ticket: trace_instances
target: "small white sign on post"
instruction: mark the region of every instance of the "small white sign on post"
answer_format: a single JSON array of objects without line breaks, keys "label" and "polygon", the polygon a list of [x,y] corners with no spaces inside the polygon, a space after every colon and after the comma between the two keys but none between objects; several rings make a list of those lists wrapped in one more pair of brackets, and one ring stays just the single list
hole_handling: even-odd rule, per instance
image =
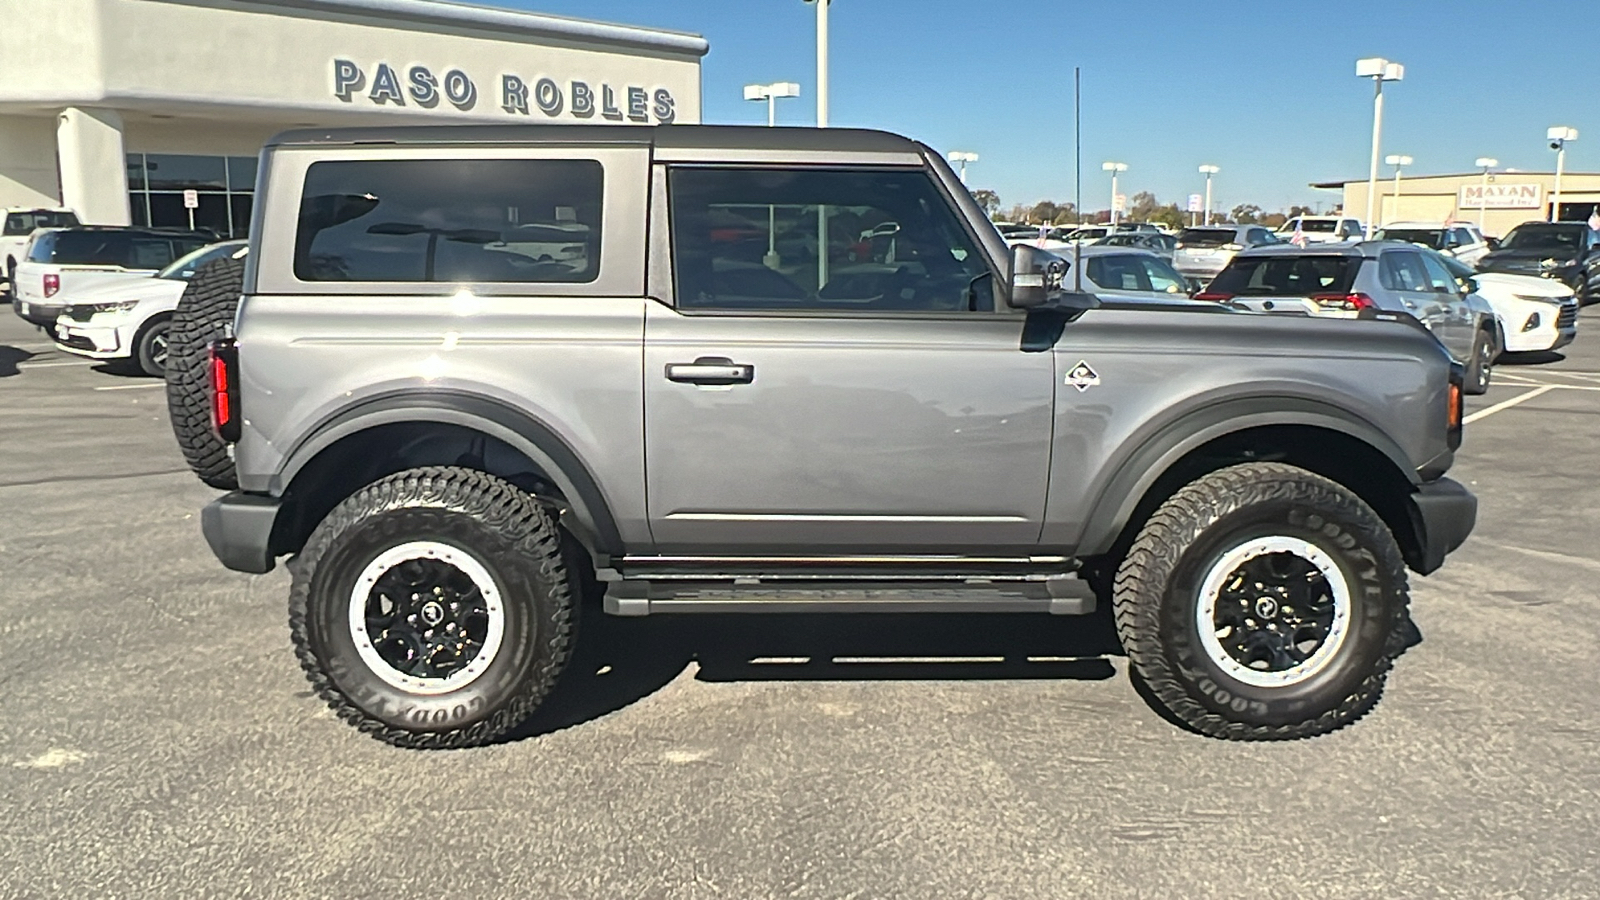
[{"label": "small white sign on post", "polygon": [[191,189],[183,191],[183,203],[185,208],[191,210],[198,208],[198,191]]},{"label": "small white sign on post", "polygon": [[1187,211],[1197,213],[1202,211],[1202,195],[1197,193],[1189,195],[1188,200]]},{"label": "small white sign on post", "polygon": [[1125,194],[1119,193],[1113,196],[1113,210],[1120,213],[1126,211],[1127,205],[1127,198]]},{"label": "small white sign on post", "polygon": [[1458,199],[1458,208],[1464,211],[1480,209],[1539,209],[1543,207],[1543,185],[1536,183],[1491,183],[1486,186],[1479,184],[1470,184],[1461,186]]}]

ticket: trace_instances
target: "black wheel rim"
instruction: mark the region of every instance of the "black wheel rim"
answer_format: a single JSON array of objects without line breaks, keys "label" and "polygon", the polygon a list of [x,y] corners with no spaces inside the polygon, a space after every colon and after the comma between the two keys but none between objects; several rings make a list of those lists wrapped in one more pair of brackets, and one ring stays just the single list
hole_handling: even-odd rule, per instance
[{"label": "black wheel rim", "polygon": [[1196,624],[1201,630],[1201,641],[1213,661],[1233,678],[1260,687],[1283,687],[1308,678],[1326,666],[1342,644],[1350,622],[1350,591],[1341,571],[1328,553],[1304,540],[1277,535],[1247,542],[1216,560],[1203,582]]}]

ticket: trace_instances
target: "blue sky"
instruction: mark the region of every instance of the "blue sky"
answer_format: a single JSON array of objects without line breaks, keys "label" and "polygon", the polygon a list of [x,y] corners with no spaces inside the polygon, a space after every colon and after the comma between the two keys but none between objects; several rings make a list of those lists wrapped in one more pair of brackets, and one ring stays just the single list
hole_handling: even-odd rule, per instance
[{"label": "blue sky", "polygon": [[[830,125],[882,128],[913,136],[941,150],[965,149],[982,155],[969,171],[971,186],[995,189],[1005,204],[1072,198],[1072,67],[1083,67],[1084,208],[1109,206],[1109,183],[1099,164],[1114,159],[1130,164],[1120,187],[1129,195],[1145,189],[1179,204],[1203,187],[1202,162],[1222,167],[1213,187],[1219,209],[1250,201],[1270,210],[1296,203],[1336,202],[1337,193],[1309,189],[1308,182],[1363,178],[1368,168],[1373,88],[1353,75],[1357,57],[1383,56],[1406,64],[1406,80],[1387,86],[1383,152],[1412,155],[1416,174],[1470,171],[1477,156],[1496,157],[1505,166],[1549,171],[1555,163],[1543,137],[1549,125],[1570,125],[1583,134],[1568,150],[1568,171],[1600,171],[1600,0],[1337,0],[1146,0],[1136,3],[1047,0],[1013,3],[942,0],[833,0],[832,13]],[[814,123],[814,12],[801,0],[476,0],[542,12],[697,32],[712,45],[703,65],[704,122],[763,123],[765,105],[741,100],[745,83],[787,80],[802,84],[803,97],[779,102],[780,124]]]}]

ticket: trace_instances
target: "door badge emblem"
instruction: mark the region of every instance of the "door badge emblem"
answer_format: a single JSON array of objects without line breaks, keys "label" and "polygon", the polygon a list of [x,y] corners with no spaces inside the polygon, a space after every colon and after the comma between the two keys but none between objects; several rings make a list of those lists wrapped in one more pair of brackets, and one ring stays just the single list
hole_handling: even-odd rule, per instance
[{"label": "door badge emblem", "polygon": [[1065,383],[1075,388],[1081,393],[1092,387],[1100,385],[1101,381],[1100,377],[1094,369],[1085,361],[1080,361],[1066,374]]}]

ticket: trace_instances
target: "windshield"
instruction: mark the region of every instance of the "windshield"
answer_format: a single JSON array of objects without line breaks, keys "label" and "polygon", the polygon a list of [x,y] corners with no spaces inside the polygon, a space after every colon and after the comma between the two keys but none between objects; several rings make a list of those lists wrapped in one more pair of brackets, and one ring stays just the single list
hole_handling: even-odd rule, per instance
[{"label": "windshield", "polygon": [[1218,247],[1228,244],[1235,243],[1236,233],[1232,228],[1223,229],[1211,228],[1190,228],[1182,231],[1177,237],[1178,246],[1197,247]]},{"label": "windshield", "polygon": [[1212,282],[1207,290],[1237,296],[1278,296],[1301,297],[1325,293],[1348,293],[1353,284],[1361,261],[1359,257],[1324,255],[1288,256],[1272,256],[1235,258]]},{"label": "windshield", "polygon": [[34,210],[8,214],[5,219],[3,236],[27,235],[40,228],[67,227],[79,224],[76,215],[69,211]]},{"label": "windshield", "polygon": [[1331,233],[1335,231],[1335,221],[1331,220],[1292,220],[1281,230],[1292,233],[1295,229],[1297,221],[1302,232]]},{"label": "windshield", "polygon": [[1390,240],[1407,242],[1417,244],[1434,249],[1443,249],[1444,229],[1382,229],[1375,236],[1377,240]]},{"label": "windshield", "polygon": [[1501,249],[1522,250],[1549,250],[1570,254],[1574,253],[1582,246],[1583,226],[1535,225],[1523,225],[1515,227],[1507,236],[1502,243]]},{"label": "windshield", "polygon": [[186,281],[190,280],[198,269],[211,262],[234,254],[246,245],[242,243],[229,242],[201,247],[181,257],[156,274],[157,278]]}]

